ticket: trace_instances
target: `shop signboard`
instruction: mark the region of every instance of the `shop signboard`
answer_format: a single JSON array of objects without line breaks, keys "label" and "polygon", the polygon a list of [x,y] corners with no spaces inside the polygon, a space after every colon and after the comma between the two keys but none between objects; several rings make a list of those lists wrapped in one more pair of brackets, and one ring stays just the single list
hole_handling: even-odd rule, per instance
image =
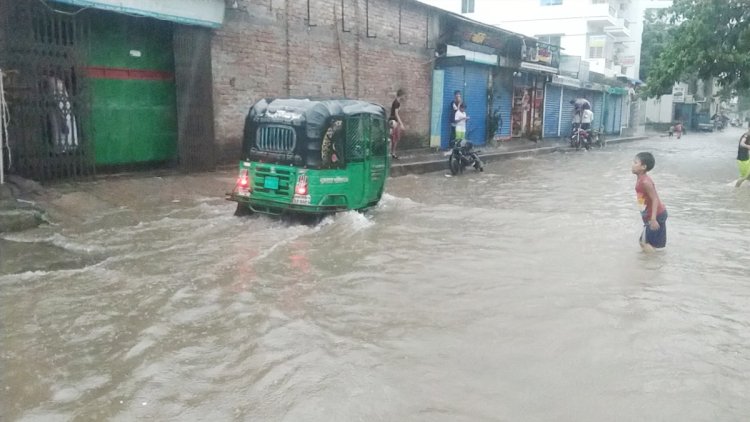
[{"label": "shop signboard", "polygon": [[581,82],[577,79],[561,75],[554,75],[552,81],[553,84],[565,86],[575,88],[581,88]]},{"label": "shop signboard", "polygon": [[532,63],[524,61],[525,62],[521,62],[520,67],[524,69],[541,72],[555,73],[555,75],[558,71],[556,68],[536,63]]},{"label": "shop signboard", "polygon": [[[531,70],[535,70],[552,73],[558,73],[558,69],[560,65],[560,56],[559,47],[540,43],[526,47],[522,55],[522,67]],[[527,65],[523,66],[525,62]]]},{"label": "shop signboard", "polygon": [[459,23],[455,33],[460,40],[470,42],[474,44],[481,45],[497,50],[502,50],[506,47],[507,37],[500,36],[496,33],[489,33],[476,30],[476,27],[467,23]]},{"label": "shop signboard", "polygon": [[581,57],[577,56],[567,55],[561,55],[560,60],[559,74],[567,76],[574,78],[577,78],[580,70]]}]

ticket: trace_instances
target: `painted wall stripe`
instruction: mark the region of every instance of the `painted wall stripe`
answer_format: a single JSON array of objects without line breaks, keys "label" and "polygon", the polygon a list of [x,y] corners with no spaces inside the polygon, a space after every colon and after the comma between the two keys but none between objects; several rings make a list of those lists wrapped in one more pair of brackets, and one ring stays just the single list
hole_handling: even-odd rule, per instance
[{"label": "painted wall stripe", "polygon": [[162,81],[169,81],[174,80],[174,73],[162,71],[144,70],[122,68],[100,67],[86,67],[86,73],[89,78],[104,79],[127,80],[139,80]]}]

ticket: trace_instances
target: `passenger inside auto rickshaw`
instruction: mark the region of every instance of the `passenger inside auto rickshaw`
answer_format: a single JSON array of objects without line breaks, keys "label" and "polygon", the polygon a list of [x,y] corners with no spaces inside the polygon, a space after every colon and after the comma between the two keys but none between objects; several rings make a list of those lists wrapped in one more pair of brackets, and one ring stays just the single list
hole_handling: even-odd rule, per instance
[{"label": "passenger inside auto rickshaw", "polygon": [[340,145],[341,137],[343,132],[342,130],[342,120],[332,120],[330,127],[326,131],[323,138],[321,148],[321,154],[322,164],[324,168],[338,167],[339,161],[337,144]]}]

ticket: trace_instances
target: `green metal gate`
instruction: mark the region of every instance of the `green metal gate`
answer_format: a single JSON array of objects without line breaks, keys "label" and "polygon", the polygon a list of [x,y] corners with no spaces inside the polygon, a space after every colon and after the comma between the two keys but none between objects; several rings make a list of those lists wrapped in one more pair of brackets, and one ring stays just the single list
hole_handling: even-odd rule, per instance
[{"label": "green metal gate", "polygon": [[174,57],[172,45],[173,23],[98,11],[92,15],[90,51],[87,72],[91,84],[92,106],[91,120],[96,161],[97,166],[121,165],[175,161],[177,153],[177,120],[174,69]]}]

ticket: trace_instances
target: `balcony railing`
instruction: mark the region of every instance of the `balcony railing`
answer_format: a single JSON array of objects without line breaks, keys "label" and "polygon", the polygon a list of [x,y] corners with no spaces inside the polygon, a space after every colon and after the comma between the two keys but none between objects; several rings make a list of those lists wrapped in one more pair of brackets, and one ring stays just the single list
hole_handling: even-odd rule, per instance
[{"label": "balcony railing", "polygon": [[586,14],[586,18],[589,24],[605,31],[610,35],[618,39],[631,39],[629,24],[621,15],[621,11],[608,2],[597,3],[597,0],[592,0],[592,5]]}]

